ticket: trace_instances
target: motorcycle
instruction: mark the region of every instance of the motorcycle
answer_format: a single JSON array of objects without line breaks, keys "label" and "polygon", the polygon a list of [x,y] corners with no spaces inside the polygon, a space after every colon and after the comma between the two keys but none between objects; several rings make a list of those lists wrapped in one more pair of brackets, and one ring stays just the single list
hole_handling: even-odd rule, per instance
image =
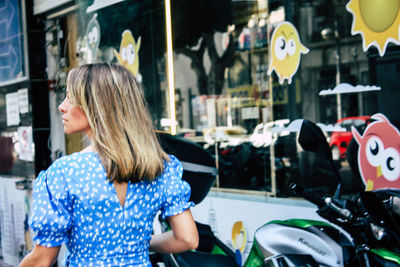
[{"label": "motorcycle", "polygon": [[264,266],[400,266],[400,232],[399,221],[389,203],[395,197],[399,197],[399,193],[393,190],[384,190],[377,192],[361,192],[357,195],[347,198],[341,196],[340,176],[333,161],[330,148],[320,128],[310,121],[304,120],[299,133],[298,141],[305,154],[310,152],[318,154],[318,163],[324,162],[331,166],[331,170],[338,181],[338,185],[333,197],[327,197],[313,188],[305,186],[311,184],[307,180],[308,176],[300,175],[303,180],[291,185],[291,190],[295,195],[300,196],[313,203],[317,206],[317,213],[329,222],[322,221],[300,219],[280,220],[270,221],[256,230],[251,251],[244,264],[245,267]]},{"label": "motorcycle", "polygon": [[[320,128],[310,121],[304,120],[299,133],[298,141],[303,150],[300,154],[299,163],[312,159],[319,167],[316,175],[305,175],[304,169],[312,168],[310,164],[299,164],[299,174],[296,181],[291,186],[291,193],[304,198],[317,206],[317,213],[327,221],[299,219],[281,220],[271,221],[262,226],[255,232],[253,244],[249,254],[243,266],[247,267],[264,266],[400,266],[400,228],[398,224],[400,216],[394,212],[393,201],[394,197],[400,200],[400,192],[393,190],[382,190],[378,192],[362,192],[350,197],[343,197],[341,191],[340,175],[332,158],[331,151]],[[194,196],[190,199],[198,203],[204,199],[214,182],[216,171],[214,158],[199,146],[197,151],[189,149],[183,138],[175,144],[169,140],[165,151],[176,155],[181,159],[185,159],[182,163],[184,170],[183,178],[191,184]],[[200,237],[200,247],[195,251],[190,251],[183,253],[162,255],[162,260],[166,266],[241,266],[236,260],[234,252],[215,237],[209,226],[198,224]],[[328,186],[324,187],[320,180],[316,186],[315,179],[317,175],[321,178],[329,177]],[[338,186],[332,197],[326,197],[335,182]],[[163,231],[168,230],[168,223],[162,221]],[[185,146],[178,149],[178,143]],[[170,135],[166,138],[175,138]],[[193,162],[188,165],[186,161]],[[194,175],[199,175],[193,180]],[[198,162],[202,159],[207,161]]]}]

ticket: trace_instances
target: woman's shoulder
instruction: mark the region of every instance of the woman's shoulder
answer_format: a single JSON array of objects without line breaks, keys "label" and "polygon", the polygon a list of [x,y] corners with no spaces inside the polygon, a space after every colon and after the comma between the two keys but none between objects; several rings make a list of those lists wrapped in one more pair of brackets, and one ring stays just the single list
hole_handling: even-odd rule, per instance
[{"label": "woman's shoulder", "polygon": [[165,161],[164,168],[164,173],[167,173],[172,171],[176,171],[182,169],[182,165],[179,159],[175,156],[171,154],[169,154],[168,157],[169,157],[168,160]]},{"label": "woman's shoulder", "polygon": [[79,168],[86,165],[89,162],[95,162],[98,158],[97,153],[95,152],[76,152],[69,155],[66,155],[59,158],[54,161],[47,170],[47,172],[51,171],[74,168]]},{"label": "woman's shoulder", "polygon": [[164,182],[168,182],[168,180],[180,178],[182,175],[183,170],[182,165],[178,158],[175,156],[171,154],[168,155],[169,159],[164,161],[164,169],[162,173],[159,178],[161,179],[158,179]]},{"label": "woman's shoulder", "polygon": [[166,167],[172,167],[176,166],[181,165],[181,164],[179,160],[176,156],[172,154],[168,154],[168,160],[165,161],[166,165]]}]

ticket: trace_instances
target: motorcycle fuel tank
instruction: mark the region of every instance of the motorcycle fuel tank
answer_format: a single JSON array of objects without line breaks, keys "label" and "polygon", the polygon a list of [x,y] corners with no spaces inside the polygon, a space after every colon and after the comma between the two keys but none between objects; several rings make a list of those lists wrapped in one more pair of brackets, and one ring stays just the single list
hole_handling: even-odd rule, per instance
[{"label": "motorcycle fuel tank", "polygon": [[296,254],[311,255],[320,265],[331,266],[343,266],[343,251],[341,245],[323,231],[324,227],[334,228],[333,227],[323,222],[308,220],[299,220],[275,221],[269,223],[261,227],[256,231],[254,239],[255,244],[263,255],[264,259],[273,255],[288,254]]}]

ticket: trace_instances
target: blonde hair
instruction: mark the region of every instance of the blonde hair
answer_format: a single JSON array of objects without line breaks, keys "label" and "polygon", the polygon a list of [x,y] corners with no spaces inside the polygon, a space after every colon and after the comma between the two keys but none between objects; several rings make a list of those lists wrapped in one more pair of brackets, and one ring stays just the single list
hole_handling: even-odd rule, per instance
[{"label": "blonde hair", "polygon": [[77,67],[71,70],[68,75],[67,86],[70,100],[81,107],[87,117],[91,130],[92,143],[100,158],[107,172],[109,181],[125,182],[129,181],[133,182],[144,180],[150,181],[163,172],[164,160],[168,160],[168,156],[162,149],[158,141],[153,123],[144,98],[142,89],[130,71],[120,65],[107,63],[97,63]]}]

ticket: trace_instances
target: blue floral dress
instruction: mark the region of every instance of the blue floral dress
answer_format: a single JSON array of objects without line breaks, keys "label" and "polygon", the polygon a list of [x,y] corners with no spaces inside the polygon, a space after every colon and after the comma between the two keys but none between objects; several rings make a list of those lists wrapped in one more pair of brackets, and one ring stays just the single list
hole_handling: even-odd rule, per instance
[{"label": "blue floral dress", "polygon": [[64,262],[64,266],[151,266],[148,254],[154,219],[159,210],[162,218],[179,214],[194,205],[189,199],[191,190],[189,184],[181,179],[182,175],[182,166],[177,158],[170,154],[170,161],[165,163],[163,173],[152,182],[128,183],[126,198],[123,207],[120,203],[114,185],[107,180],[106,172],[96,152],[82,152],[59,158],[47,170],[40,173],[34,185],[33,206],[33,213],[30,219],[30,226],[36,234],[33,240],[38,244],[48,247],[55,247],[65,243],[68,250]]}]

